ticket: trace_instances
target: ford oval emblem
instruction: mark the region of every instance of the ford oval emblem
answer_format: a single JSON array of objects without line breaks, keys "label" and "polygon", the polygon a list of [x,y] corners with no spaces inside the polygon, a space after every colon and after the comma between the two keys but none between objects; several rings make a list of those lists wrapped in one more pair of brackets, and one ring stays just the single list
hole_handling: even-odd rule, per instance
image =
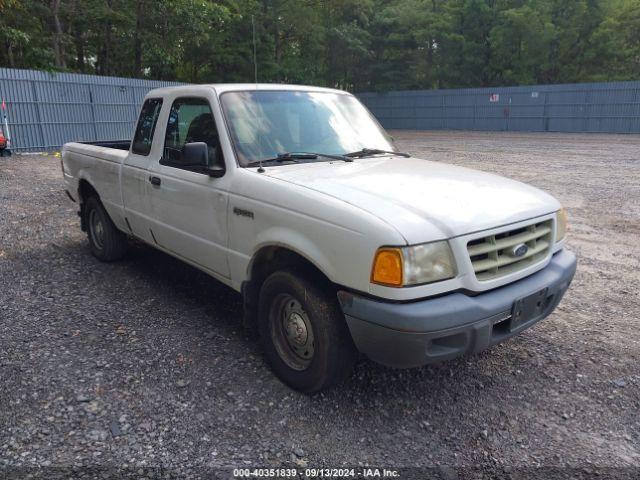
[{"label": "ford oval emblem", "polygon": [[529,248],[526,244],[520,244],[513,246],[511,249],[511,256],[516,257],[521,257],[525,255],[528,252]]}]

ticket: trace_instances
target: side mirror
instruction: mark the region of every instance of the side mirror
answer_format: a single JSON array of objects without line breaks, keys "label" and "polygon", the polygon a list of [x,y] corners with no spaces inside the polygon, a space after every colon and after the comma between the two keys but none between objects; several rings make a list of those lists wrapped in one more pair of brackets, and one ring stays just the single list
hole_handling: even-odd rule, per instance
[{"label": "side mirror", "polygon": [[208,145],[204,142],[184,143],[181,154],[181,162],[184,166],[195,167],[208,167]]},{"label": "side mirror", "polygon": [[224,166],[217,165],[209,166],[209,146],[204,142],[193,142],[191,143],[187,143],[183,146],[181,157],[183,168],[196,172],[208,174],[211,177],[217,178],[221,177],[225,174],[226,170]]}]

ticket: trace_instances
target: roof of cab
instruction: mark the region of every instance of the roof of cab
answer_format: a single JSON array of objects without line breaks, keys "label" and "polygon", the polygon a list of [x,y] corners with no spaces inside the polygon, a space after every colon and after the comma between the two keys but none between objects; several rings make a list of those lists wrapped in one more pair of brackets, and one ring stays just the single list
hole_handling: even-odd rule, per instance
[{"label": "roof of cab", "polygon": [[178,86],[166,87],[151,90],[146,96],[157,95],[163,95],[172,93],[178,90],[187,92],[191,89],[206,87],[210,87],[218,94],[230,91],[246,91],[267,90],[296,91],[309,91],[339,93],[348,93],[342,90],[313,86],[285,84],[251,83],[232,83],[227,84],[182,85]]}]

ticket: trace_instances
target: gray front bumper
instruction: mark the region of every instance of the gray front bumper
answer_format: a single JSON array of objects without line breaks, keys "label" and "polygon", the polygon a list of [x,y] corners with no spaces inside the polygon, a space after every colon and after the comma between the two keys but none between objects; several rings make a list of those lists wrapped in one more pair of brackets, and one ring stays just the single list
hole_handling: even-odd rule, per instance
[{"label": "gray front bumper", "polygon": [[[556,308],[576,272],[576,256],[565,249],[555,254],[544,269],[514,283],[474,296],[457,293],[410,303],[394,303],[375,300],[343,291],[337,294],[354,342],[358,349],[376,362],[393,367],[413,367],[450,359],[468,353],[480,351],[521,332],[547,316]],[[511,328],[511,313],[514,302],[548,287],[544,309],[539,315],[515,328]]]}]

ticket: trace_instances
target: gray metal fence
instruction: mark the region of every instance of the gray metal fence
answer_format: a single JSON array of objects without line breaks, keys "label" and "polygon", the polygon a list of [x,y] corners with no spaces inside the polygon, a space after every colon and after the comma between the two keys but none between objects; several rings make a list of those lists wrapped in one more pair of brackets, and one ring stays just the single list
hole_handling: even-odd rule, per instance
[{"label": "gray metal fence", "polygon": [[0,68],[0,98],[6,102],[6,111],[12,143],[11,148],[18,151],[39,151],[56,149],[68,141],[89,141],[130,138],[142,99],[151,88],[174,85],[178,83],[64,73],[53,73],[38,71]]},{"label": "gray metal fence", "polygon": [[640,133],[640,81],[628,82],[553,85],[416,91],[400,91],[385,93],[363,93],[358,96],[386,128],[426,130],[441,129],[464,130],[626,133]]},{"label": "gray metal fence", "polygon": [[[403,91],[384,93],[363,93],[358,95],[387,129],[455,129],[464,130],[640,133],[640,82],[625,82],[445,90]],[[150,89],[179,83],[64,73],[55,73],[0,68],[0,99],[5,99],[13,149],[19,151],[54,150],[69,141],[92,141],[130,138],[142,98]]]}]

